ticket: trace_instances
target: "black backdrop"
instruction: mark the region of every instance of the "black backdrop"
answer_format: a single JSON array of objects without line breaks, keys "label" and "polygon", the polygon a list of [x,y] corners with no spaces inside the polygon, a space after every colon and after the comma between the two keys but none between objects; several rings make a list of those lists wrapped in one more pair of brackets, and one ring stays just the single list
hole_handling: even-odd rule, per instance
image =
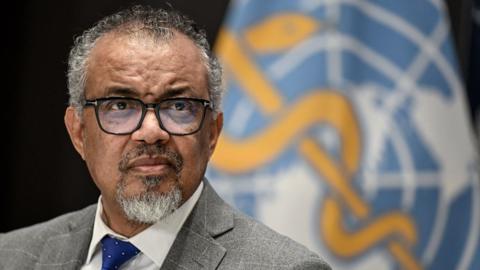
[{"label": "black backdrop", "polygon": [[[97,200],[98,192],[92,181],[83,162],[71,145],[63,123],[63,115],[67,103],[66,70],[66,59],[74,38],[100,18],[137,2],[158,7],[166,7],[165,1],[130,1],[124,0],[94,1],[90,0],[74,1],[51,0],[47,1],[12,1],[9,8],[3,7],[2,18],[2,64],[2,76],[1,101],[2,148],[0,199],[1,207],[0,232],[36,223],[90,204]],[[169,0],[170,5],[186,13],[206,29],[212,44],[214,40],[228,5],[228,0],[191,1],[185,0]],[[469,75],[471,28],[470,12],[472,0],[448,0],[457,47],[465,77]]]}]

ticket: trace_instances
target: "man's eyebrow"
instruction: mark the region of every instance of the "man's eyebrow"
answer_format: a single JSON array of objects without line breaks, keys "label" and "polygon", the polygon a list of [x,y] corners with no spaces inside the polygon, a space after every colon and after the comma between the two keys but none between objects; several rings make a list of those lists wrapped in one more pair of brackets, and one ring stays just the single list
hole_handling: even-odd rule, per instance
[{"label": "man's eyebrow", "polygon": [[176,88],[168,89],[161,95],[160,95],[159,99],[164,99],[182,96],[189,95],[190,93],[190,95],[194,94],[194,92],[191,88],[187,87],[183,87],[181,88]]},{"label": "man's eyebrow", "polygon": [[138,95],[137,91],[134,90],[129,88],[125,88],[113,87],[107,89],[106,94],[108,96],[119,96],[134,97],[138,96]]}]

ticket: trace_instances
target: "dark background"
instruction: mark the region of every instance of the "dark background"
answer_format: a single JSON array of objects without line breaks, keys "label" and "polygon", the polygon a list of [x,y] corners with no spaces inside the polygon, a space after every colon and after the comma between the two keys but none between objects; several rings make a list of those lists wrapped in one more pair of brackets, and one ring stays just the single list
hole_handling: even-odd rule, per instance
[{"label": "dark background", "polygon": [[[117,0],[103,1],[71,1],[52,0],[48,1],[12,1],[9,8],[3,7],[2,24],[2,102],[1,106],[2,146],[0,199],[1,207],[0,232],[33,224],[96,202],[99,193],[91,180],[85,165],[71,144],[63,123],[64,111],[67,105],[66,66],[68,52],[73,42],[73,38],[89,27],[100,18],[136,3],[148,4],[155,7],[169,7],[164,1],[121,1]],[[473,59],[479,59],[480,35],[472,34],[480,29],[472,23],[472,9],[474,0],[449,0],[448,3],[457,51],[460,61],[462,74],[472,108],[478,106],[479,98],[478,94],[480,62]],[[170,5],[192,17],[199,25],[206,29],[212,44],[214,41],[228,5],[228,0],[191,1],[185,0],[169,0]],[[477,51],[471,44],[476,44]]]}]

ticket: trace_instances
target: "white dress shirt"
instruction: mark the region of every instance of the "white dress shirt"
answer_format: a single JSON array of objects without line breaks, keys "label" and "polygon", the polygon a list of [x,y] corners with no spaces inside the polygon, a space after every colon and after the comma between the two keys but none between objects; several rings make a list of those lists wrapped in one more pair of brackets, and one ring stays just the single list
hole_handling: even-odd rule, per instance
[{"label": "white dress shirt", "polygon": [[128,238],[112,231],[104,222],[102,218],[103,207],[101,201],[101,195],[98,201],[92,237],[90,244],[88,254],[85,263],[80,270],[97,270],[101,269],[102,263],[102,256],[100,240],[107,234],[122,240],[127,240],[139,249],[142,252],[121,266],[120,269],[144,269],[148,270],[159,269],[163,263],[180,229],[192,210],[199,198],[203,189],[203,180],[190,198],[184,204],[171,214],[143,231],[132,237]]}]

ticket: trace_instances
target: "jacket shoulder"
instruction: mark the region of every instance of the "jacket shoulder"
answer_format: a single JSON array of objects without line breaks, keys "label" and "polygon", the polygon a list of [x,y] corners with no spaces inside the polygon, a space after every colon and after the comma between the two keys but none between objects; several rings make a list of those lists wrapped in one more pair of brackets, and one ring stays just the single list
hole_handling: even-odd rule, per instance
[{"label": "jacket shoulder", "polygon": [[81,210],[65,214],[50,220],[37,224],[5,233],[0,234],[0,266],[8,260],[17,261],[22,259],[30,261],[35,261],[39,256],[43,249],[43,246],[48,239],[65,234],[80,230],[86,230],[92,227],[95,213],[96,205],[91,205]]},{"label": "jacket shoulder", "polygon": [[330,266],[317,254],[311,251],[306,247],[290,238],[279,233],[273,230],[261,223],[237,210],[232,208],[234,216],[234,227],[231,232],[219,237],[217,240],[223,243],[228,250],[235,252],[226,258],[231,257],[238,257],[230,259],[240,259],[242,265],[244,269],[312,269],[331,270]]}]

